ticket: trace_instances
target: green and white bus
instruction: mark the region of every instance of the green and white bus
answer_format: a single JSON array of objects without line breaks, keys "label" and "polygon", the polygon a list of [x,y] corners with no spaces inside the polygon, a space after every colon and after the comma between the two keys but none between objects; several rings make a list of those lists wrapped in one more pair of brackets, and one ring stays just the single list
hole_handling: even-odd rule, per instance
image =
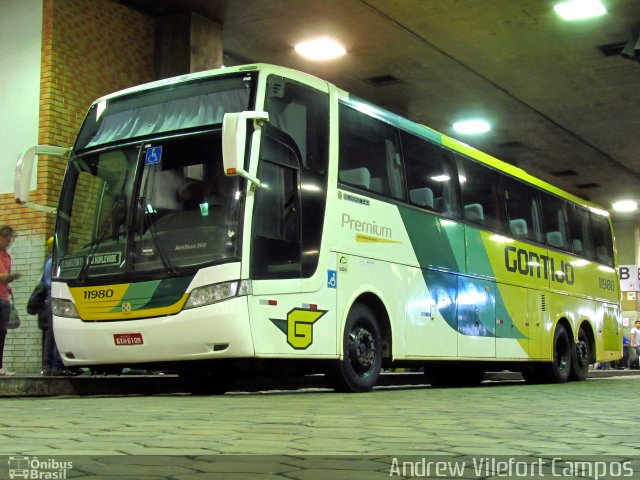
[{"label": "green and white bus", "polygon": [[[313,76],[276,66],[257,64],[186,75],[139,86],[100,98],[92,105],[70,154],[58,209],[52,291],[55,335],[66,366],[166,368],[176,369],[198,391],[224,392],[236,373],[271,368],[325,373],[337,391],[366,392],[375,386],[382,367],[423,367],[431,385],[479,384],[488,368],[520,371],[528,382],[559,382],[585,379],[590,363],[618,359],[622,350],[618,279],[611,225],[607,212],[503,162],[437,132],[390,113]],[[34,153],[65,153],[64,149],[34,147],[17,163],[16,196],[26,202]]]}]

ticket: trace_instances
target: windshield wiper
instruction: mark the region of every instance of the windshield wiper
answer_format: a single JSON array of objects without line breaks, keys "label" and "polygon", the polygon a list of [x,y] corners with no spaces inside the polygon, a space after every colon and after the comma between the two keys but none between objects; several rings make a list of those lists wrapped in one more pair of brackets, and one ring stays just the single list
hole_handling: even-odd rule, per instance
[{"label": "windshield wiper", "polygon": [[119,230],[123,223],[123,221],[126,216],[126,203],[124,199],[121,199],[114,202],[111,209],[110,214],[113,220],[111,225],[107,222],[91,247],[91,249],[86,256],[82,266],[76,278],[79,281],[85,281],[87,275],[91,260],[98,247],[104,240],[109,232],[109,227],[113,226],[113,239],[118,238],[120,235]]},{"label": "windshield wiper", "polygon": [[146,200],[145,196],[140,196],[139,199],[143,214],[143,227],[145,219],[148,223],[148,230],[154,243],[166,272],[171,276],[177,276],[177,272],[163,249],[155,231],[155,227],[146,208]]}]

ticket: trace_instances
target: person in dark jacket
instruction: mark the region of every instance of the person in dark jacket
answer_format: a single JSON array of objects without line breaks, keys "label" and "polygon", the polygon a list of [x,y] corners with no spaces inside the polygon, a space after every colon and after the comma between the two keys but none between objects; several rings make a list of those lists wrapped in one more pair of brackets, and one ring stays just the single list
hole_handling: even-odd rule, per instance
[{"label": "person in dark jacket", "polygon": [[39,325],[43,326],[44,334],[44,348],[42,376],[72,376],[77,374],[73,371],[65,368],[56,345],[53,329],[53,321],[51,307],[51,287],[53,239],[51,236],[46,242],[50,252],[44,263],[42,280],[46,291],[46,298],[43,307],[38,313]]}]

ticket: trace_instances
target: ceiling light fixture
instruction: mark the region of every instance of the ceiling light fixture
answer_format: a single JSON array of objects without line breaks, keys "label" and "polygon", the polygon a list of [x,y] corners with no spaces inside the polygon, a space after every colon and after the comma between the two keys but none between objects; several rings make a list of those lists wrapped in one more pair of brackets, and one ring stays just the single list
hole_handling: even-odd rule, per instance
[{"label": "ceiling light fixture", "polygon": [[637,210],[638,206],[637,202],[630,200],[622,200],[612,204],[613,209],[617,212],[632,212]]},{"label": "ceiling light fixture", "polygon": [[607,11],[603,4],[598,0],[572,0],[554,5],[554,9],[561,18],[568,21],[585,19],[600,16],[606,14]]},{"label": "ceiling light fixture", "polygon": [[467,120],[459,121],[453,124],[453,128],[457,133],[466,134],[476,134],[485,133],[491,130],[489,123],[484,120],[480,119],[471,119]]},{"label": "ceiling light fixture", "polygon": [[328,60],[336,58],[346,54],[345,48],[336,41],[327,37],[323,37],[298,43],[294,48],[301,55],[308,59],[317,61]]},{"label": "ceiling light fixture", "polygon": [[441,174],[443,175],[439,175],[430,177],[430,179],[435,181],[438,182],[446,182],[450,180],[450,176],[449,176],[445,174]]}]

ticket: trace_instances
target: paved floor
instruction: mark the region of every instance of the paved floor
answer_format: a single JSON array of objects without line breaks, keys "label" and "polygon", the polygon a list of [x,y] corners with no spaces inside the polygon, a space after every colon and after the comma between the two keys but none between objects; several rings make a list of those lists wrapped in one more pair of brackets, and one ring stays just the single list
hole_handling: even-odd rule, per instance
[{"label": "paved floor", "polygon": [[[429,387],[379,388],[368,394],[347,395],[317,389],[299,392],[234,393],[216,397],[181,395],[18,398],[0,399],[0,455],[69,458],[88,465],[66,478],[82,478],[81,471],[91,478],[108,462],[108,474],[133,478],[130,463],[142,466],[146,478],[198,478],[194,472],[201,472],[202,478],[251,478],[251,471],[259,478],[340,478],[361,478],[339,464],[350,457],[330,461],[324,456],[349,455],[367,462],[385,457],[386,466],[371,469],[364,478],[375,478],[374,471],[389,478],[389,458],[406,455],[425,457],[444,455],[551,457],[576,456],[598,459],[603,455],[634,460],[634,478],[640,478],[640,432],[637,428],[640,376],[591,379],[564,385],[527,385],[522,382],[486,382],[475,388],[434,389]],[[181,461],[166,457],[102,458],[93,472],[89,459],[80,455],[189,456]],[[284,462],[275,456],[287,455],[286,466],[299,461],[295,474],[283,474],[275,466]],[[218,458],[215,469],[207,457],[221,454],[252,455],[246,459],[239,457]],[[337,468],[342,473],[324,477],[311,474]],[[211,476],[211,472],[221,468],[222,461],[225,476]],[[360,463],[356,470],[365,472],[371,465]],[[321,466],[309,466],[316,460]],[[0,463],[0,479],[4,467]]]}]

